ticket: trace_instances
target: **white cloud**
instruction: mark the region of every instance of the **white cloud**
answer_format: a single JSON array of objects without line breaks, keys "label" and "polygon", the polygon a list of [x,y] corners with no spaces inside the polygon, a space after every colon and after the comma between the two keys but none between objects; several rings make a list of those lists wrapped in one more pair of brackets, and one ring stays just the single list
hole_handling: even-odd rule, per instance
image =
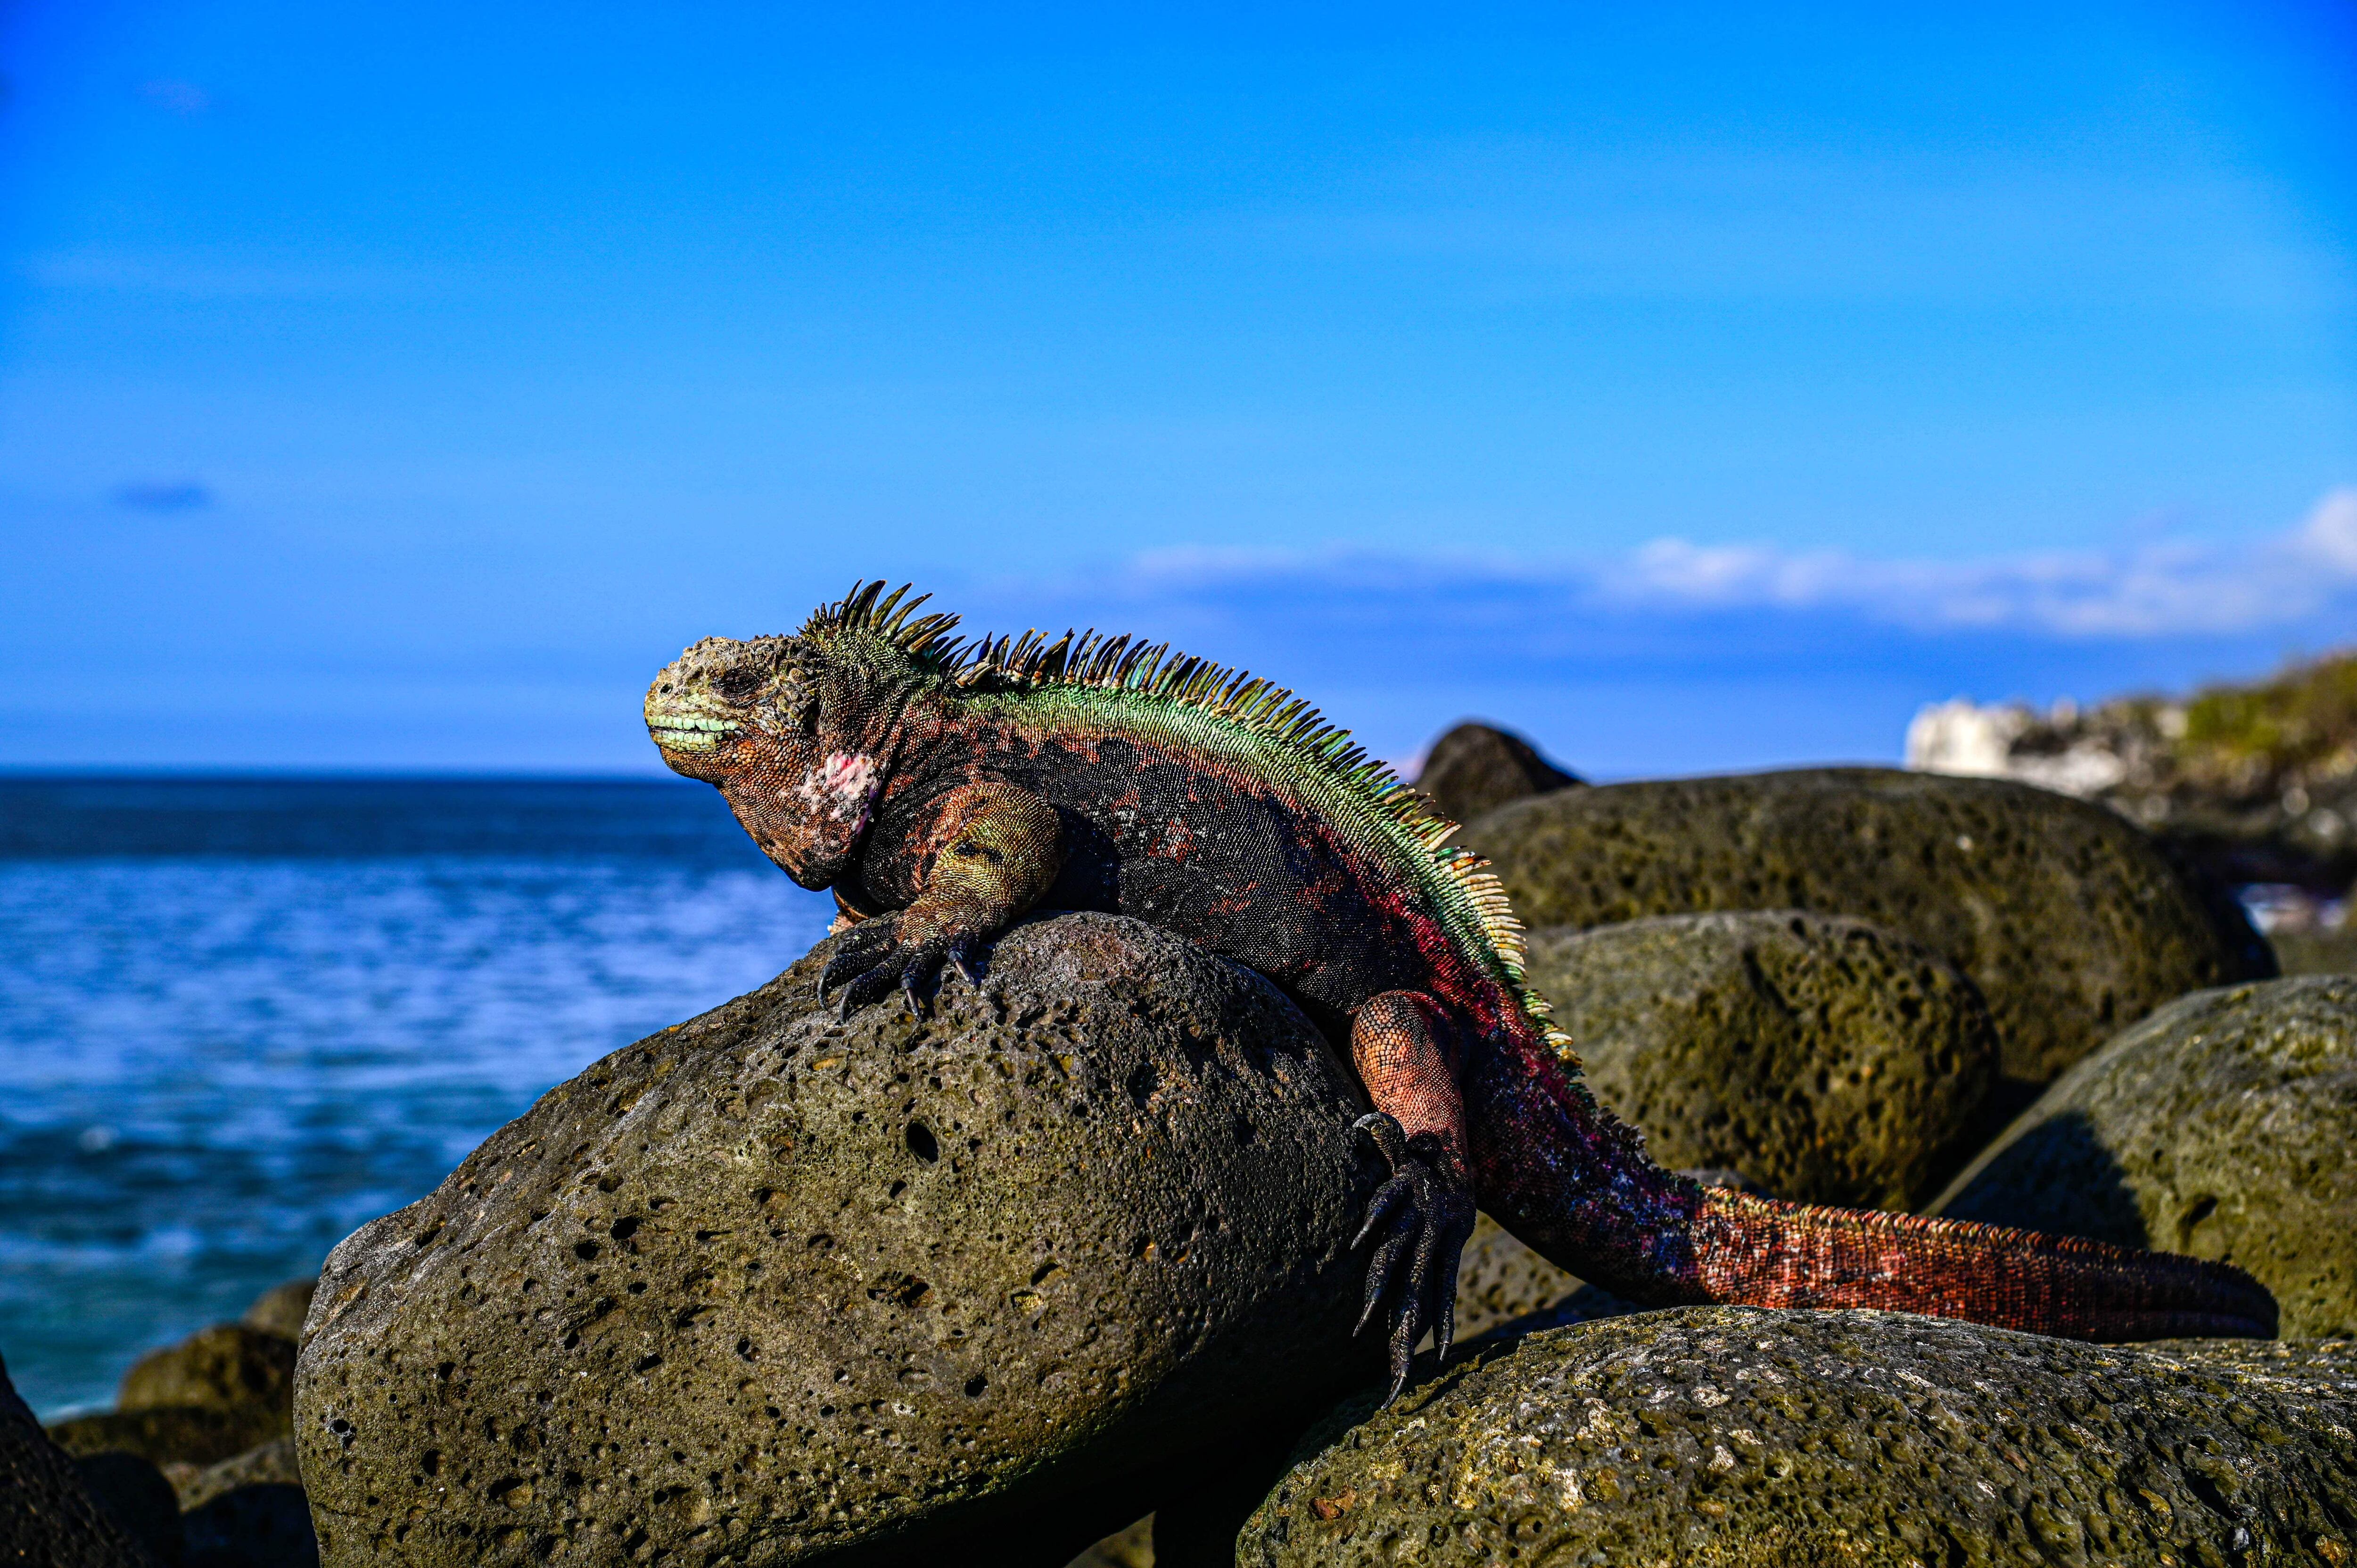
[{"label": "white cloud", "polygon": [[2343,575],[2357,575],[2357,487],[2344,487],[2329,493],[2313,510],[2295,536],[2294,547],[2301,553]]},{"label": "white cloud", "polygon": [[1718,607],[1847,608],[1876,621],[1918,628],[2015,629],[2070,638],[2254,632],[2306,619],[2357,589],[2357,487],[2328,492],[2296,528],[2257,545],[2233,548],[2164,542],[2115,551],[2051,552],[1966,562],[1876,560],[1838,553],[1792,553],[1769,546],[1700,547],[1674,539],[1654,541],[1600,575],[1607,594],[1634,602]]},{"label": "white cloud", "polygon": [[1497,554],[1410,554],[1355,550],[1172,549],[1140,554],[1118,573],[1015,595],[1038,608],[1041,593],[1104,618],[1190,606],[1199,612],[1275,605],[1308,623],[1412,627],[1426,634],[1476,627],[1493,637],[1501,618],[1520,618],[1519,645],[1534,649],[1597,619],[1647,622],[1734,611],[1838,618],[1912,633],[2008,632],[2073,641],[2310,631],[2319,616],[2357,608],[2357,486],[2332,489],[2294,527],[2254,545],[2151,543],[2119,549],[2042,552],[1965,561],[1867,557],[1838,551],[1792,552],[1769,544],[1704,545],[1665,537],[1608,561],[1548,560]]}]

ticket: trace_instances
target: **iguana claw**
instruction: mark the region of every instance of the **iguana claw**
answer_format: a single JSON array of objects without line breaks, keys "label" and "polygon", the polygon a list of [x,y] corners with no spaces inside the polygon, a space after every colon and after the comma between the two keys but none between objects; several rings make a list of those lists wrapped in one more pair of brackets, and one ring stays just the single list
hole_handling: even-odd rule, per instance
[{"label": "iguana claw", "polygon": [[980,938],[967,933],[954,938],[948,943],[947,955],[971,985],[978,988],[983,984],[985,977],[981,950],[983,944]]},{"label": "iguana claw", "polygon": [[1428,1327],[1435,1332],[1437,1360],[1445,1360],[1453,1342],[1456,1276],[1463,1247],[1473,1228],[1474,1204],[1463,1178],[1449,1173],[1438,1139],[1426,1133],[1410,1139],[1394,1118],[1378,1111],[1359,1118],[1353,1130],[1366,1133],[1394,1173],[1370,1200],[1365,1220],[1352,1245],[1354,1249],[1381,1235],[1369,1263],[1364,1305],[1355,1333],[1362,1331],[1387,1298],[1392,1298],[1388,1348],[1392,1381],[1383,1403],[1395,1400],[1408,1380],[1416,1344]]},{"label": "iguana claw", "polygon": [[927,1013],[926,991],[939,977],[945,961],[954,961],[960,972],[977,987],[981,984],[980,939],[967,934],[951,939],[938,936],[909,946],[902,942],[896,919],[880,918],[865,922],[845,934],[837,951],[822,971],[818,990],[822,1003],[834,986],[847,980],[838,1015],[843,1018],[885,995],[898,984],[912,1015],[921,1017]]},{"label": "iguana claw", "polygon": [[834,985],[870,968],[876,957],[895,943],[890,921],[872,920],[853,928],[842,937],[836,951],[821,972],[818,986],[818,998],[823,1003]]}]

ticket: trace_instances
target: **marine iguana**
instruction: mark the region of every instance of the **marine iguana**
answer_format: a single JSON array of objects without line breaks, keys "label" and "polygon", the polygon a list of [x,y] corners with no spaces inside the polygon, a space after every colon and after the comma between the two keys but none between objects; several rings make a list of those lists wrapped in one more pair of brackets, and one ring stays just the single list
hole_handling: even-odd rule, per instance
[{"label": "marine iguana", "polygon": [[1289,691],[1154,645],[1092,634],[959,639],[956,619],[876,582],[815,611],[796,635],[696,642],[650,687],[644,718],[671,768],[715,783],[758,846],[802,886],[834,891],[847,933],[820,980],[820,995],[842,983],[845,1016],[899,988],[917,1011],[947,963],[978,985],[986,944],[1033,908],[1114,911],[1174,929],[1272,980],[1348,1053],[1375,1110],[1359,1122],[1390,1165],[1355,1245],[1373,1240],[1360,1326],[1385,1308],[1394,1397],[1427,1327],[1444,1360],[1451,1345],[1454,1277],[1476,1203],[1557,1265],[1640,1303],[1882,1307],[2092,1340],[2274,1334],[2275,1302],[2253,1278],[2225,1264],[1967,1222],[1790,1204],[1695,1183],[1651,1161],[1640,1133],[1595,1102],[1544,1000],[1522,983],[1520,928],[1500,886],[1426,802]]}]

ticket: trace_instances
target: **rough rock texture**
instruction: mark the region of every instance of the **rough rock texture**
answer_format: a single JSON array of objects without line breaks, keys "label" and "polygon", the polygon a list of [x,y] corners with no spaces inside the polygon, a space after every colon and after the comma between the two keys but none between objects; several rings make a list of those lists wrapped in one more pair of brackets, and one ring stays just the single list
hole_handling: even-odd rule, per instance
[{"label": "rough rock texture", "polygon": [[2298,1366],[2257,1369],[2174,1348],[2104,1348],[1900,1314],[1705,1307],[1648,1313],[1531,1336],[1415,1389],[1388,1412],[1356,1398],[1321,1427],[1241,1534],[1236,1562],[1253,1565],[1544,1563],[1847,1564],[2345,1563],[2357,1548],[2357,1390],[2346,1377]]},{"label": "rough rock texture", "polygon": [[2309,1384],[2329,1386],[2347,1396],[2357,1397],[2357,1339],[2262,1340],[2234,1338],[2151,1341],[2139,1348],[2221,1369],[2286,1376]]},{"label": "rough rock texture", "polygon": [[291,1436],[274,1441],[224,1461],[193,1472],[178,1488],[178,1507],[183,1510],[193,1510],[231,1491],[245,1487],[262,1485],[302,1485],[295,1443]]},{"label": "rough rock texture", "polygon": [[236,1411],[180,1407],[93,1413],[49,1425],[48,1435],[65,1451],[79,1455],[117,1451],[135,1454],[161,1466],[180,1464],[202,1466],[226,1460],[287,1433],[285,1418],[264,1408],[250,1407]]},{"label": "rough rock texture", "polygon": [[1925,1197],[1939,1155],[1964,1132],[1993,1080],[1998,1050],[1995,1027],[1975,985],[1935,953],[1861,920],[1787,910],[1662,917],[1584,931],[1556,929],[1532,933],[1525,971],[1577,1043],[1590,1087],[1605,1104],[1645,1131],[1653,1158],[1674,1167],[1717,1166],[1738,1170],[1777,1196],[1799,1201],[1906,1209]]},{"label": "rough rock texture", "polygon": [[1163,930],[1114,917],[1069,915],[1023,925],[997,943],[985,995],[952,980],[925,1023],[882,1004],[841,1024],[813,994],[831,942],[759,991],[601,1060],[491,1138],[428,1198],[362,1229],[329,1258],[298,1373],[296,1436],[326,1562],[426,1564],[651,1558],[678,1563],[912,1561],[1019,1540],[1029,1562],[1057,1561],[1058,1541],[1009,1520],[1046,1517],[1072,1530],[1064,1556],[1151,1509],[1190,1450],[1308,1419],[1379,1359],[1348,1339],[1362,1272],[1347,1247],[1383,1165],[1350,1131],[1361,1105],[1347,1067],[1268,983]]},{"label": "rough rock texture", "polygon": [[111,1452],[73,1459],[73,1466],[102,1511],[152,1556],[169,1565],[182,1563],[186,1541],[179,1509],[173,1488],[153,1463],[128,1453]]},{"label": "rough rock texture", "polygon": [[1452,728],[1432,744],[1415,786],[1431,799],[1443,815],[1460,823],[1512,801],[1580,785],[1581,779],[1544,759],[1523,736],[1469,720]]},{"label": "rough rock texture", "polygon": [[152,1568],[156,1560],[99,1505],[71,1457],[50,1442],[0,1368],[0,1563],[95,1568]]},{"label": "rough rock texture", "polygon": [[304,1278],[286,1282],[263,1294],[247,1309],[240,1320],[244,1326],[296,1341],[301,1340],[303,1325],[316,1290],[316,1278]]},{"label": "rough rock texture", "polygon": [[124,1376],[116,1401],[122,1412],[177,1408],[213,1409],[230,1412],[267,1412],[277,1422],[277,1434],[285,1433],[291,1414],[296,1345],[290,1337],[239,1324],[221,1324],[203,1329],[175,1345],[143,1356]]},{"label": "rough rock texture", "polygon": [[[1577,1279],[1536,1254],[1486,1214],[1480,1214],[1461,1261],[1455,1303],[1456,1357],[1480,1352],[1484,1337],[1516,1336],[1640,1310],[1635,1305]],[[1239,1528],[1288,1465],[1291,1434],[1282,1433],[1262,1451],[1254,1453],[1244,1434],[1224,1469],[1201,1474],[1194,1487],[1165,1502],[1154,1520],[1153,1561],[1160,1568],[1228,1568]],[[1715,1173],[1691,1172],[1720,1185],[1739,1185]],[[1431,1370],[1427,1351],[1423,1371]]]},{"label": "rough rock texture", "polygon": [[2184,998],[2118,1036],[2072,1069],[1966,1170],[1934,1207],[1935,1212],[2233,1261],[2276,1294],[2287,1337],[2357,1334],[2357,976],[2309,976],[2211,991]]},{"label": "rough rock texture", "polygon": [[1947,959],[1977,984],[1997,1026],[2007,1077],[2041,1085],[2117,1028],[2188,990],[2273,974],[2273,955],[2233,906],[2204,897],[2133,825],[2109,810],[2015,783],[1857,768],[1625,784],[1566,791],[1509,805],[1468,824],[1462,841],[1491,860],[1527,925],[1589,928],[1664,914],[1788,908],[1853,916],[1909,938]]}]

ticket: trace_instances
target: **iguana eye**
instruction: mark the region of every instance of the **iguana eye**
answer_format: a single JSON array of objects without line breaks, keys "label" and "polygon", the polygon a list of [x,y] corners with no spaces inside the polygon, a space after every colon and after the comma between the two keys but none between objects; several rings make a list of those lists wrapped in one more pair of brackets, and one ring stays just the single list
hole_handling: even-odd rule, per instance
[{"label": "iguana eye", "polygon": [[731,666],[714,678],[713,686],[716,693],[731,703],[742,703],[749,700],[760,684],[760,674],[741,666]]}]

